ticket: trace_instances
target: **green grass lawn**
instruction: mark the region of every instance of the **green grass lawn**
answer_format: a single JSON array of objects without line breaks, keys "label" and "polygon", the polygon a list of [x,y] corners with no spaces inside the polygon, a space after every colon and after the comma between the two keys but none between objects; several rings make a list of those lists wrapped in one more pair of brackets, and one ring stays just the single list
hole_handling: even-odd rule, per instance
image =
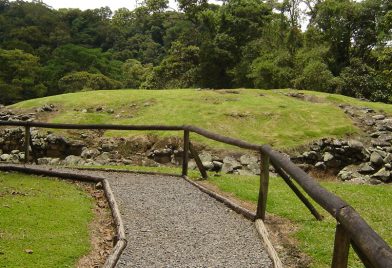
[{"label": "green grass lawn", "polygon": [[[268,90],[246,89],[235,90],[240,94],[227,93],[223,91],[183,89],[185,90],[127,90],[97,91],[74,93],[30,100],[15,104],[10,108],[29,109],[40,107],[48,103],[55,104],[61,111],[50,116],[49,122],[62,123],[100,123],[123,124],[158,124],[173,125],[192,124],[225,135],[261,144],[267,143],[279,148],[290,148],[324,137],[339,137],[357,132],[350,119],[332,102],[311,103],[294,98],[285,96],[277,91]],[[136,135],[141,132],[106,131],[106,136],[121,136]],[[82,108],[94,110],[99,106],[114,110],[113,114],[102,112],[81,112]],[[211,145],[211,141],[206,140],[195,134],[192,139]],[[160,133],[160,135],[181,135],[181,133]],[[225,147],[225,145],[218,143],[213,143],[214,147]]]},{"label": "green grass lawn", "polygon": [[[81,189],[67,182],[58,180],[25,175],[14,173],[6,173],[0,172],[0,267],[74,267],[79,258],[88,253],[90,249],[90,242],[88,226],[93,217],[93,199]],[[31,254],[26,253],[26,250],[33,250]]]},{"label": "green grass lawn", "polygon": [[[315,220],[311,214],[284,182],[281,178],[271,178],[267,206],[267,212],[289,219],[299,227],[298,231],[293,235],[299,242],[300,249],[312,258],[312,263],[311,267],[330,267],[334,240],[334,236],[336,221],[318,206],[317,207],[326,218],[320,222]],[[388,244],[392,245],[392,206],[390,205],[392,193],[392,186],[378,186],[345,184],[337,182],[323,182],[322,185],[332,192],[341,197],[354,207],[376,232],[384,238]],[[255,176],[243,176],[225,175],[221,177],[212,177],[208,180],[224,192],[232,193],[241,200],[249,201],[253,203],[257,203],[259,184],[259,178]],[[356,255],[351,254],[349,263],[349,267],[363,267]]]}]

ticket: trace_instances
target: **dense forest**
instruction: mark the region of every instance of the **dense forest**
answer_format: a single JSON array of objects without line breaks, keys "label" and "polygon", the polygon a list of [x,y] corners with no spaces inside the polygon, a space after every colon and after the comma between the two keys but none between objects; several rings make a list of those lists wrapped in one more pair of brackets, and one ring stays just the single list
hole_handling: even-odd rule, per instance
[{"label": "dense forest", "polygon": [[[170,8],[167,0],[146,0],[133,10],[123,8],[113,12],[108,7],[83,11],[76,9],[53,9],[41,1],[31,2],[0,0],[0,103],[8,104],[26,99],[75,91],[126,88],[164,89],[169,88],[296,88],[338,93],[376,101],[392,102],[392,0],[365,0],[358,2],[350,0],[286,0],[282,1],[266,0],[224,0],[221,5],[209,3],[205,0],[177,0],[177,9]],[[300,29],[303,15],[310,21],[305,31]],[[301,5],[307,5],[306,13],[301,11]]]}]

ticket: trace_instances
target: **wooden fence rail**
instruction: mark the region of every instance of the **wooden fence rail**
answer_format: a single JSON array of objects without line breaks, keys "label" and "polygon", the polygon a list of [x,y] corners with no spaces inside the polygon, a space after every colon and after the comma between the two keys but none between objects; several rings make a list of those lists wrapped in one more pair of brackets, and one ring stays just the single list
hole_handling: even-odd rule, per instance
[{"label": "wooden fence rail", "polygon": [[[194,133],[219,142],[258,152],[261,156],[260,173],[260,184],[258,204],[255,219],[265,219],[268,190],[269,174],[269,164],[273,165],[278,173],[317,219],[321,221],[322,217],[291,180],[295,181],[309,196],[337,220],[337,224],[335,236],[333,258],[330,266],[336,268],[347,267],[348,253],[350,244],[366,267],[392,267],[392,249],[366,222],[352,207],[339,197],[325,189],[321,185],[282,154],[274,150],[268,145],[256,145],[237,139],[220,135],[194,126],[136,125],[118,125],[96,124],[92,125],[80,124],[59,124],[32,122],[0,121],[0,126],[13,126],[25,128],[25,139],[24,144],[25,158],[28,162],[31,139],[30,134],[30,128],[73,129],[114,130],[177,131],[183,131],[184,149],[182,165],[182,175],[186,177],[188,173],[189,150],[194,158],[199,158],[196,151],[190,142],[190,134]],[[198,167],[203,177],[207,177],[199,163]]]}]

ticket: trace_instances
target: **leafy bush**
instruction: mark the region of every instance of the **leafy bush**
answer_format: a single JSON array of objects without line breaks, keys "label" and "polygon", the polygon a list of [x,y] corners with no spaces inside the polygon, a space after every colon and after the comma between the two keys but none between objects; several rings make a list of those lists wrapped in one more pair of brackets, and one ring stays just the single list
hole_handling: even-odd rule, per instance
[{"label": "leafy bush", "polygon": [[358,58],[354,58],[350,63],[350,66],[343,69],[340,76],[343,82],[343,84],[338,93],[359,98],[365,98],[374,101],[390,102],[392,96],[391,87],[387,82],[386,77],[377,72],[376,70],[364,63]]},{"label": "leafy bush", "polygon": [[58,84],[60,89],[64,92],[68,93],[72,92],[76,92],[84,90],[96,90],[115,89],[123,87],[121,83],[106,76],[102,74],[94,74],[86,72],[76,72],[67,75],[60,79]]},{"label": "leafy bush", "polygon": [[313,61],[306,65],[301,75],[293,81],[294,83],[294,87],[300,89],[306,89],[320,91],[329,92],[333,92],[336,82],[336,80],[328,68],[326,64],[319,61]]}]

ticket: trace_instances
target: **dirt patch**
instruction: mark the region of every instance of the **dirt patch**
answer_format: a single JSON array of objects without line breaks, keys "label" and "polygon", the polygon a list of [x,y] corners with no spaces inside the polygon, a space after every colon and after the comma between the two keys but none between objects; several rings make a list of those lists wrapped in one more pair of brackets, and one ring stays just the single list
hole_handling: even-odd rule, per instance
[{"label": "dirt patch", "polygon": [[284,95],[291,97],[292,97],[305,101],[315,103],[319,103],[326,102],[323,99],[313,95],[307,95],[303,93],[297,92],[292,92],[288,93],[284,93]]},{"label": "dirt patch", "polygon": [[78,185],[92,196],[95,201],[95,205],[93,209],[94,213],[94,218],[89,226],[91,246],[91,251],[80,259],[75,267],[81,268],[102,267],[112,250],[115,240],[115,232],[114,223],[111,214],[110,208],[105,196],[103,189],[97,189],[94,184],[89,183],[75,182]]},{"label": "dirt patch", "polygon": [[[294,268],[301,268],[310,267],[311,262],[311,258],[299,250],[298,243],[299,243],[293,236],[299,228],[289,220],[272,214],[267,213],[265,224],[266,224],[271,241],[285,267]],[[198,181],[199,184],[229,199],[243,207],[251,211],[256,211],[256,204],[240,200],[233,195],[222,191],[216,186],[207,181]]]},{"label": "dirt patch", "polygon": [[253,117],[253,115],[249,112],[233,112],[229,113],[226,113],[223,115],[238,119],[243,119]]}]

